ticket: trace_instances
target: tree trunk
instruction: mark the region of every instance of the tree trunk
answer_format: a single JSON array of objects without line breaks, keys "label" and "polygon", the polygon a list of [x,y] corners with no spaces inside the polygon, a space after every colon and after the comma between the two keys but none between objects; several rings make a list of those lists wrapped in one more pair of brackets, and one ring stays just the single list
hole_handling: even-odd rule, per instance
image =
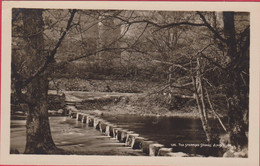
[{"label": "tree trunk", "polygon": [[227,40],[228,53],[227,54],[231,61],[229,66],[227,78],[228,82],[226,89],[228,108],[229,124],[230,138],[231,144],[236,146],[238,148],[243,148],[248,143],[248,139],[244,133],[248,130],[243,119],[244,111],[248,110],[248,102],[243,100],[248,100],[245,96],[244,98],[242,93],[243,89],[243,83],[241,79],[239,65],[241,68],[241,58],[243,58],[237,50],[237,44],[235,34],[234,16],[234,12],[223,12],[224,28],[224,33]]},{"label": "tree trunk", "polygon": [[[47,105],[48,89],[48,81],[46,71],[41,74],[33,79],[30,84],[26,87],[28,99],[28,105],[29,109],[27,113],[26,130],[26,144],[25,153],[30,154],[43,154],[52,152],[57,149],[52,139],[49,122],[48,115]],[[44,53],[44,47],[43,28],[44,24],[42,16],[42,10],[32,9],[22,9],[23,18],[22,16],[23,23],[24,33],[27,37],[24,42],[26,42],[25,57],[29,59],[27,63],[28,67],[26,69],[25,74],[30,76],[37,72],[40,66],[45,62],[46,56]]]},{"label": "tree trunk", "polygon": [[229,124],[230,138],[231,144],[236,146],[237,148],[241,149],[248,144],[248,139],[245,133],[248,129],[246,126],[243,116],[244,116],[244,111],[249,108],[244,108],[249,106],[243,106],[243,102],[239,91],[241,87],[238,82],[239,82],[238,78],[235,77],[237,77],[237,73],[233,71],[233,76],[228,76],[230,77],[230,81],[234,81],[231,87],[229,87],[227,95],[228,99],[228,110]]},{"label": "tree trunk", "polygon": [[33,103],[29,104],[29,110],[27,114],[26,129],[26,144],[25,153],[33,154],[37,154],[54,153],[57,149],[53,141],[51,134],[48,116],[47,104],[48,90],[48,81],[46,77],[47,76],[41,76],[36,78],[30,83],[29,88],[28,87],[31,100],[29,100]]},{"label": "tree trunk", "polygon": [[192,77],[192,80],[194,88],[194,94],[201,120],[203,129],[205,133],[207,141],[208,142],[210,143],[212,140],[211,133],[211,129],[208,122],[208,118],[207,109],[205,103],[203,85],[201,79],[201,72],[200,59],[201,58],[197,57],[197,65],[196,78]]}]

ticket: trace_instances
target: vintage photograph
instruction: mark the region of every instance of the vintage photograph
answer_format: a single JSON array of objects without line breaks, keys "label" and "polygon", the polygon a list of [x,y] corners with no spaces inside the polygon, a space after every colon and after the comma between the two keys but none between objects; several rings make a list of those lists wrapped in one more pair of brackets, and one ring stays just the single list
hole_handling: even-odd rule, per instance
[{"label": "vintage photograph", "polygon": [[248,158],[249,113],[250,21],[250,12],[232,11],[125,10],[24,8],[12,8],[11,36],[10,135],[10,155],[41,154],[53,155],[138,156],[192,157],[239,158]]}]

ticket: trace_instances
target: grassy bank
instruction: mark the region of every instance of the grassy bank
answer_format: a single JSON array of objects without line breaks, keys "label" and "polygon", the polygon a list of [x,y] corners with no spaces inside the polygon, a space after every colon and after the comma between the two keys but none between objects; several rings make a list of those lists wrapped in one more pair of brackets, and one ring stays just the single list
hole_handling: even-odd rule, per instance
[{"label": "grassy bank", "polygon": [[155,87],[160,86],[160,83],[156,82],[145,81],[129,80],[88,80],[77,78],[58,78],[60,79],[55,79],[49,83],[49,88],[53,90],[57,89],[58,88],[62,90],[73,91],[79,91],[100,92],[105,92],[109,91],[111,92],[130,93],[140,93],[145,92],[150,90],[148,89]]},{"label": "grassy bank", "polygon": [[[173,103],[167,103],[167,96],[161,95],[149,95],[149,93],[141,93],[131,94],[121,94],[121,96],[112,96],[88,101],[87,100],[77,107],[82,110],[87,109],[92,110],[96,110],[97,114],[134,114],[138,115],[161,116],[169,116],[190,117],[199,118],[199,113],[194,102],[192,101],[187,101],[182,105],[180,104],[173,107]],[[225,113],[220,113],[222,111],[217,110],[221,116],[225,116]],[[212,112],[209,112],[209,117],[213,117]],[[107,95],[111,95],[109,92]]]},{"label": "grassy bank", "polygon": [[[70,79],[66,78],[60,78],[50,82],[50,89],[58,88],[62,90],[73,91],[71,90],[80,91],[93,92],[93,96],[97,92],[105,92],[110,97],[102,98],[95,100],[85,102],[82,109],[97,109],[103,111],[104,113],[125,114],[153,115],[172,116],[199,117],[199,114],[197,110],[196,104],[194,99],[184,99],[176,97],[172,97],[169,101],[169,94],[162,91],[158,91],[158,89],[162,89],[163,83],[147,81],[125,80],[88,80],[77,78]],[[216,108],[216,112],[218,112],[221,116],[225,116],[225,109]],[[120,93],[124,94],[128,93],[127,95],[123,95],[119,97],[112,96],[112,93],[108,93],[111,92]],[[209,109],[209,116],[213,116],[211,111]],[[85,98],[89,98],[89,95],[86,95]],[[79,97],[84,98],[84,95]],[[128,95],[129,93],[134,95]]]}]

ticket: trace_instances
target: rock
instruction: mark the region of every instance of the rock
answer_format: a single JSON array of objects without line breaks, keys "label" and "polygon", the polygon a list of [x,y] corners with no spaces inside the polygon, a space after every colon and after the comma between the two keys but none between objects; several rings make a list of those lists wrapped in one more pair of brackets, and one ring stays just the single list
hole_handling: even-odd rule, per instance
[{"label": "rock", "polygon": [[82,123],[86,123],[87,116],[85,115],[84,114],[81,120]]},{"label": "rock", "polygon": [[127,140],[128,142],[129,136],[129,135],[135,133],[132,131],[127,131],[126,133],[126,137],[124,141],[122,141],[126,143],[125,145],[127,145]]},{"label": "rock", "polygon": [[64,114],[66,112],[62,109],[60,109],[56,112],[59,114]]},{"label": "rock", "polygon": [[111,124],[109,124],[106,126],[106,130],[105,133],[107,136],[114,137],[115,136],[114,133],[114,128],[117,127]]},{"label": "rock", "polygon": [[226,146],[227,151],[223,154],[223,157],[229,158],[230,157],[235,157],[236,147],[232,146]]},{"label": "rock", "polygon": [[149,156],[157,156],[160,148],[164,147],[164,145],[160,144],[150,144],[149,147]]},{"label": "rock", "polygon": [[122,142],[126,142],[127,134],[128,131],[126,130],[120,130],[119,129],[118,134],[122,135],[121,136],[119,141]]},{"label": "rock", "polygon": [[234,152],[230,151],[228,151],[224,153],[223,156],[223,157],[227,158],[231,157],[235,157]]},{"label": "rock", "polygon": [[83,117],[82,113],[77,113],[77,115],[76,119],[79,121],[81,121],[82,117]]},{"label": "rock", "polygon": [[48,110],[48,114],[51,115],[55,115],[56,113],[56,111],[54,110]]},{"label": "rock", "polygon": [[77,117],[77,113],[76,112],[72,112],[72,110],[69,115],[70,115],[71,118],[76,118]]},{"label": "rock", "polygon": [[99,128],[101,133],[105,133],[107,124],[105,123],[107,122],[101,121],[99,123]]},{"label": "rock", "polygon": [[248,157],[248,153],[244,151],[239,151],[241,152],[236,152],[234,153],[234,157],[240,158],[244,158]]},{"label": "rock", "polygon": [[96,118],[94,118],[94,122],[93,126],[95,129],[100,130],[100,125],[99,127],[100,119]]},{"label": "rock", "polygon": [[142,147],[142,142],[146,139],[142,137],[134,137],[134,140],[132,141],[131,148],[134,149],[141,149]]},{"label": "rock", "polygon": [[171,153],[167,153],[166,156],[177,157],[189,157],[188,154],[181,152],[169,152]]},{"label": "rock", "polygon": [[171,153],[172,152],[172,148],[160,148],[158,152],[158,156],[167,156],[167,153]]},{"label": "rock", "polygon": [[89,127],[93,127],[94,125],[94,118],[90,116],[87,116],[87,118],[86,122]]},{"label": "rock", "polygon": [[139,135],[140,134],[136,134],[134,133],[129,132],[127,133],[126,144],[124,145],[129,146],[133,147],[132,146],[132,145],[134,142],[135,137],[138,137]]},{"label": "rock", "polygon": [[231,148],[223,154],[223,157],[230,158],[235,158],[233,157],[239,158],[244,157],[242,158],[248,157],[248,153],[246,149],[244,149],[240,151],[236,151],[236,149],[235,148]]},{"label": "rock", "polygon": [[154,144],[156,142],[152,141],[143,141],[141,144],[141,148],[144,153],[149,154],[149,146],[150,144]]},{"label": "rock", "polygon": [[[121,130],[124,130],[121,128],[113,128],[113,132],[114,138],[116,138],[118,140],[122,139],[121,138],[121,133],[120,136],[118,131]],[[119,137],[120,137],[120,138],[119,139]]]}]

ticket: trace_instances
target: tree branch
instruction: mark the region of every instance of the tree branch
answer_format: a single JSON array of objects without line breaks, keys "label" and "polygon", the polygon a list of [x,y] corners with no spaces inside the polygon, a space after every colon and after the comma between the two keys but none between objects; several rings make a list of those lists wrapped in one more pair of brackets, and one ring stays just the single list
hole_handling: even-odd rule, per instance
[{"label": "tree branch", "polygon": [[217,118],[218,120],[225,132],[227,132],[227,130],[225,126],[217,113],[214,109],[210,100],[209,95],[206,88],[205,89],[205,90],[208,102],[210,106],[211,110]]},{"label": "tree branch", "polygon": [[24,87],[28,85],[31,81],[45,71],[50,63],[54,60],[54,57],[57,51],[61,44],[67,33],[71,27],[71,24],[73,20],[74,16],[76,12],[76,11],[74,8],[71,12],[70,10],[71,15],[69,19],[67,24],[66,29],[62,34],[58,41],[58,42],[55,47],[51,52],[49,56],[47,58],[45,62],[42,67],[37,70],[37,72],[30,77],[25,81],[24,80],[23,87]]},{"label": "tree branch", "polygon": [[116,18],[127,24],[132,24],[143,23],[147,23],[149,26],[149,24],[161,29],[168,28],[176,26],[184,25],[197,26],[205,26],[205,24],[194,23],[185,21],[181,22],[177,22],[177,23],[175,22],[167,24],[161,25],[157,23],[147,20],[144,19],[144,20],[129,21],[124,19],[120,17],[115,16],[115,18]]},{"label": "tree branch", "polygon": [[214,34],[216,37],[217,38],[223,42],[227,43],[227,40],[222,37],[217,31],[217,30],[214,29],[208,22],[204,16],[201,12],[197,11],[197,13],[200,17],[204,23],[205,26],[213,33],[214,33]]},{"label": "tree branch", "polygon": [[211,63],[224,71],[226,71],[226,69],[224,68],[219,64],[210,58],[206,56],[202,53],[201,52],[201,57],[205,58],[206,59]]}]

